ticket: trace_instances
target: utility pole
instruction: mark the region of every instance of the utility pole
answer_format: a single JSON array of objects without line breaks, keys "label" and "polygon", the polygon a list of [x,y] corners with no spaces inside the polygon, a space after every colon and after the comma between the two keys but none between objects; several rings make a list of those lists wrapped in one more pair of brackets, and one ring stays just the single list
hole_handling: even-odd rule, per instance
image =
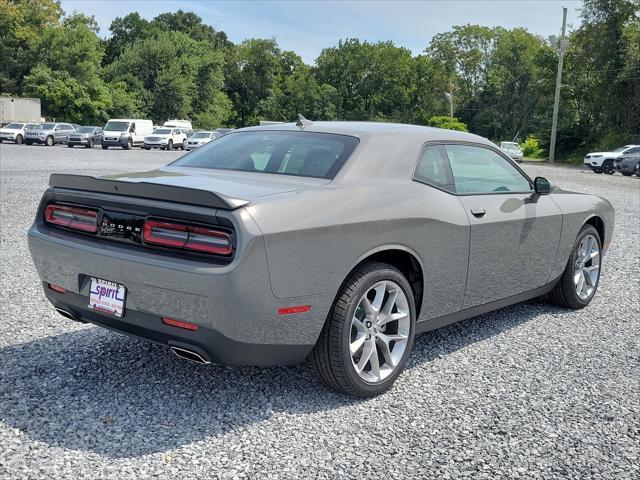
[{"label": "utility pole", "polygon": [[549,156],[549,163],[554,163],[555,157],[555,150],[557,130],[557,121],[559,108],[561,84],[563,67],[563,60],[568,42],[565,37],[566,31],[566,26],[567,8],[563,6],[563,12],[562,31],[559,43],[559,55],[557,75],[554,100],[554,104],[552,118],[552,125],[550,145]]},{"label": "utility pole", "polygon": [[454,114],[454,106],[453,101],[454,103],[453,95],[455,87],[454,86],[452,81],[450,80],[448,84],[448,91],[444,93],[446,98],[449,102],[450,110],[450,117],[453,118]]}]

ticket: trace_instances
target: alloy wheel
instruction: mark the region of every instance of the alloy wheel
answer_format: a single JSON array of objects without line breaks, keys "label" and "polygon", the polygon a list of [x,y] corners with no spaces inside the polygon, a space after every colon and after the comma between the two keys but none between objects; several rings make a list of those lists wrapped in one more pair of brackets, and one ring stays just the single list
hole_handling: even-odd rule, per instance
[{"label": "alloy wheel", "polygon": [[592,235],[587,235],[582,239],[576,252],[576,257],[574,265],[574,284],[576,289],[576,293],[581,300],[585,300],[592,296],[599,280],[600,258],[601,254],[598,240]]},{"label": "alloy wheel", "polygon": [[376,383],[384,380],[395,371],[404,355],[407,345],[411,326],[409,305],[406,295],[400,286],[392,281],[387,280],[376,283],[360,298],[352,319],[349,343],[350,354],[353,367],[362,380],[368,383]]}]

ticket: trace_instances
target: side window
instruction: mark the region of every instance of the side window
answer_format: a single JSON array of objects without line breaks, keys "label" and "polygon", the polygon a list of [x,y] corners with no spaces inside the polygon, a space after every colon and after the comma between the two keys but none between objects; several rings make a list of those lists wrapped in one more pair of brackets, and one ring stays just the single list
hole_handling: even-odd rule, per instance
[{"label": "side window", "polygon": [[418,163],[415,173],[414,178],[428,184],[436,186],[451,192],[455,192],[455,187],[451,173],[443,147],[440,144],[426,147]]},{"label": "side window", "polygon": [[131,133],[135,133],[135,123],[133,123],[130,125],[129,132]]},{"label": "side window", "polygon": [[450,164],[457,193],[471,193],[514,192],[527,193],[531,191],[531,186],[528,180],[512,165],[500,155],[487,148],[465,145],[446,145],[446,151]]}]

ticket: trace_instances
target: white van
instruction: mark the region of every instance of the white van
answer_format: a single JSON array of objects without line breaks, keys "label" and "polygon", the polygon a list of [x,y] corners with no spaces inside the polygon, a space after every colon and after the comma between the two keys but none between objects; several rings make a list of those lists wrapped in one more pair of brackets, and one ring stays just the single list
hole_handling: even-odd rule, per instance
[{"label": "white van", "polygon": [[144,138],[153,131],[153,123],[151,120],[139,119],[110,119],[104,127],[101,143],[103,149],[107,149],[112,146],[119,146],[125,149],[129,150],[134,146],[142,146],[144,143]]},{"label": "white van", "polygon": [[179,128],[183,129],[192,130],[192,125],[191,121],[185,120],[180,120],[177,119],[173,120],[167,120],[163,125],[163,127],[168,127]]}]

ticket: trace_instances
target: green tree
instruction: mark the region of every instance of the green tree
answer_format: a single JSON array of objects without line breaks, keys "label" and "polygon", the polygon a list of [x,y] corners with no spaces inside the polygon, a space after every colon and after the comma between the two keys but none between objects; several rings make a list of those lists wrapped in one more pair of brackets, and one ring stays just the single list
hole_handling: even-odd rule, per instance
[{"label": "green tree", "polygon": [[42,32],[49,27],[58,25],[63,12],[58,2],[51,0],[0,0],[0,60],[0,93],[20,94],[24,86],[23,81],[24,77],[37,62],[33,52],[40,41]]},{"label": "green tree", "polygon": [[158,31],[151,36],[126,48],[122,54],[108,67],[108,78],[126,83],[141,100],[140,104],[143,113],[157,122],[163,122],[170,118],[201,118],[209,124],[220,121],[228,114],[229,106],[228,101],[221,91],[223,84],[223,54],[219,51],[213,51],[207,43],[194,40],[184,33],[169,31]]},{"label": "green tree", "polygon": [[337,113],[340,118],[354,120],[390,120],[405,121],[412,116],[411,98],[413,91],[412,57],[409,50],[394,46],[393,42],[381,42],[373,44],[355,39],[348,39],[339,42],[338,46],[324,49],[316,61],[317,65],[316,76],[320,82],[333,86],[338,92],[340,102]]},{"label": "green tree", "polygon": [[462,122],[460,122],[458,118],[445,116],[433,116],[428,120],[428,125],[433,127],[466,132],[468,131],[467,125]]},{"label": "green tree", "polygon": [[241,127],[257,123],[260,109],[263,103],[273,95],[274,83],[278,77],[280,65],[279,59],[280,51],[274,39],[249,39],[229,50],[225,68],[226,92],[234,107],[234,123]]}]

